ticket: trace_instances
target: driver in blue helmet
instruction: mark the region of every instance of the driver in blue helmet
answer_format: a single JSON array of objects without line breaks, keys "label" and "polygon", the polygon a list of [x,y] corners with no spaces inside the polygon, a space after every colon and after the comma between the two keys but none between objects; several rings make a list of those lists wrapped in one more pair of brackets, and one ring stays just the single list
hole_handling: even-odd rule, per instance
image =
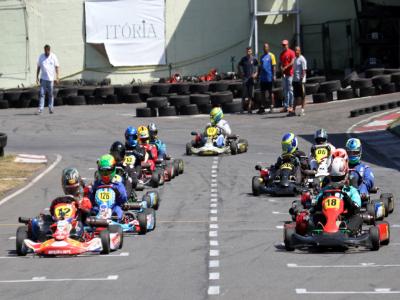
[{"label": "driver in blue helmet", "polygon": [[[141,147],[140,146],[138,142],[138,133],[137,128],[129,126],[125,131],[125,149],[126,155],[132,155],[136,158],[134,166],[136,167],[140,166],[145,157],[145,150]],[[140,171],[138,167],[136,171]]]},{"label": "driver in blue helmet", "polygon": [[[346,143],[346,150],[349,158],[350,180],[353,185],[357,185],[357,187],[362,199],[368,198],[370,192],[374,186],[374,182],[375,178],[372,170],[369,166],[361,162],[362,149],[362,145],[360,140],[356,138],[350,138]],[[352,179],[356,178],[356,184]]]}]

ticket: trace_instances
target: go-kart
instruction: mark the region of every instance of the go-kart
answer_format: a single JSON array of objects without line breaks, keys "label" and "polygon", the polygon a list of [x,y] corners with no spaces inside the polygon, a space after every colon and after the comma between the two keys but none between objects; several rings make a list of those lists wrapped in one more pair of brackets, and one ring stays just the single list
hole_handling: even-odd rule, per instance
[{"label": "go-kart", "polygon": [[[116,250],[122,247],[123,241],[123,234],[121,229],[117,226],[113,226],[106,223],[91,224],[89,221],[87,225],[91,226],[91,230],[87,231],[83,228],[82,223],[78,221],[78,214],[74,198],[70,196],[65,196],[54,199],[58,202],[54,207],[52,215],[46,214],[42,214],[38,217],[34,218],[29,218],[19,217],[19,222],[25,224],[17,229],[16,238],[16,251],[19,256],[25,256],[29,251],[39,255],[51,256],[72,255],[77,255],[89,252],[105,254],[109,254],[111,250]],[[102,226],[101,230],[96,226]]]},{"label": "go-kart", "polygon": [[[391,193],[382,193],[378,199],[371,199],[371,194],[377,194],[379,190],[378,186],[373,188],[373,189],[369,191],[369,195],[361,195],[362,203],[362,209],[366,211],[373,216],[377,220],[381,220],[386,217],[394,211],[394,195]],[[362,177],[357,170],[353,169],[349,169],[349,177],[350,185],[358,189],[362,181]]]},{"label": "go-kart", "polygon": [[121,208],[124,212],[122,217],[120,220],[117,216],[113,215],[113,207],[115,206],[116,194],[112,186],[104,185],[97,188],[95,195],[95,199],[98,209],[98,211],[95,217],[91,219],[91,223],[96,223],[95,220],[105,220],[110,225],[119,225],[123,232],[144,234],[149,231],[154,230],[156,226],[156,216],[155,211],[152,207],[158,207],[159,203],[158,193],[151,192],[144,195],[142,201],[132,202],[125,203]]},{"label": "go-kart", "polygon": [[324,190],[324,197],[321,203],[321,213],[317,212],[311,217],[320,221],[311,228],[308,224],[307,218],[309,218],[308,211],[304,211],[296,215],[296,222],[287,222],[284,226],[284,243],[286,251],[292,251],[296,248],[301,249],[313,247],[326,248],[337,248],[346,249],[354,247],[364,247],[373,250],[378,250],[380,246],[389,244],[390,240],[390,228],[389,223],[385,222],[375,223],[373,220],[374,225],[367,228],[360,227],[356,233],[348,229],[346,215],[351,206],[351,201],[346,194],[339,190]]},{"label": "go-kart", "polygon": [[219,129],[214,126],[210,126],[206,128],[204,135],[203,135],[194,131],[190,135],[194,136],[194,140],[186,144],[186,155],[191,155],[193,154],[201,156],[211,156],[223,154],[230,154],[235,155],[241,153],[247,152],[248,147],[248,143],[246,139],[241,139],[236,135],[230,135],[225,137],[224,146],[220,147],[216,145],[215,141],[219,134]]},{"label": "go-kart", "polygon": [[[262,193],[265,193],[280,196],[287,195],[291,195],[293,196],[299,194],[304,190],[304,186],[297,178],[296,172],[296,168],[294,164],[290,162],[285,162],[280,166],[279,170],[273,170],[272,166],[269,170],[268,168],[264,168],[260,165],[256,165],[255,169],[260,172],[260,176],[254,176],[252,179],[252,191],[254,196],[258,196]],[[271,178],[272,175],[275,178]],[[275,175],[270,174],[274,173]]]}]

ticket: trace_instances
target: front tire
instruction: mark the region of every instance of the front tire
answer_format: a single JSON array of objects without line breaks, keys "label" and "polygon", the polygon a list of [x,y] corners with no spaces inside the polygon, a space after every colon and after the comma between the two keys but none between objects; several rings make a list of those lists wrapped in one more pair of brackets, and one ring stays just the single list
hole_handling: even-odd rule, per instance
[{"label": "front tire", "polygon": [[100,236],[102,247],[102,251],[99,253],[102,254],[109,254],[111,250],[110,249],[110,234],[109,230],[105,229],[101,231],[100,230],[99,238]]},{"label": "front tire", "polygon": [[187,143],[186,146],[186,155],[188,155],[188,156],[192,155],[192,150],[191,152],[192,144],[193,143]]},{"label": "front tire", "polygon": [[232,155],[236,155],[238,152],[238,145],[236,141],[231,141],[230,144],[230,150]]},{"label": "front tire", "polygon": [[260,194],[260,181],[258,176],[254,176],[252,179],[252,192],[254,196],[259,196]]},{"label": "front tire", "polygon": [[379,230],[377,226],[372,226],[374,227],[370,227],[369,232],[369,237],[371,244],[371,249],[372,251],[376,251],[379,250],[380,246],[380,241]]},{"label": "front tire", "polygon": [[137,217],[139,224],[140,229],[139,230],[139,235],[143,235],[147,233],[147,217],[146,213],[142,212],[139,212],[137,216]]},{"label": "front tire", "polygon": [[295,249],[292,245],[292,236],[295,232],[295,227],[289,226],[285,224],[284,227],[284,234],[283,232],[284,238],[284,244],[286,251],[294,251]]},{"label": "front tire", "polygon": [[26,226],[19,226],[16,233],[16,251],[18,256],[26,256],[28,251],[28,249],[24,242],[24,240],[28,238],[28,227]]}]

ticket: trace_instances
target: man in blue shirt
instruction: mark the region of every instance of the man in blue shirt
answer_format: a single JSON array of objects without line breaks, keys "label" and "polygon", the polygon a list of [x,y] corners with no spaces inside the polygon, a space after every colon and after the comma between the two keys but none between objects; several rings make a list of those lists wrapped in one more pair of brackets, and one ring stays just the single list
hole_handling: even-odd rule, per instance
[{"label": "man in blue shirt", "polygon": [[273,84],[275,77],[275,72],[276,62],[275,55],[269,51],[269,44],[265,42],[264,47],[264,53],[260,60],[259,73],[260,86],[262,95],[262,99],[260,104],[260,108],[258,112],[260,114],[265,113],[266,99],[266,91],[268,91],[268,97],[270,100],[270,113],[274,112],[273,111],[274,103],[274,96],[272,92]]}]

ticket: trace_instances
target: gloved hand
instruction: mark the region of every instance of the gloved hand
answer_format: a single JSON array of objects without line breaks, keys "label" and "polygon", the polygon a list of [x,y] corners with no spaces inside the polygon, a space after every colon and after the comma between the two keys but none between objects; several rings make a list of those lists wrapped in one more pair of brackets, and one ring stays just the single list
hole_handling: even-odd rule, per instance
[{"label": "gloved hand", "polygon": [[262,170],[262,166],[260,165],[256,165],[255,168],[255,170],[259,171]]}]

